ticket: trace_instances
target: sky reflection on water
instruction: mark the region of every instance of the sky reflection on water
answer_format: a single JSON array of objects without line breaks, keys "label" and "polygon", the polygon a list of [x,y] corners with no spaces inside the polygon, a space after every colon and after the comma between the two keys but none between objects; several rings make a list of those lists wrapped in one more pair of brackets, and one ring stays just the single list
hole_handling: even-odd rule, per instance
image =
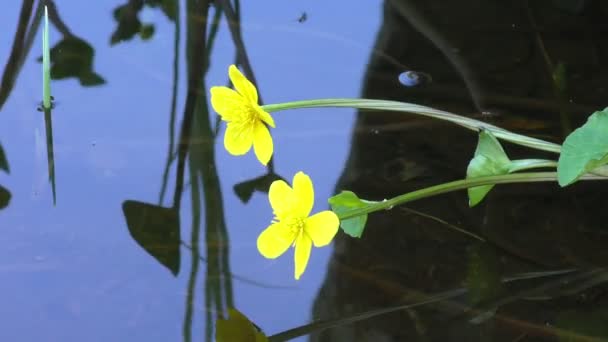
[{"label": "sky reflection on water", "polygon": [[[111,14],[118,1],[57,3],[59,14],[72,31],[95,48],[94,69],[108,81],[106,85],[84,89],[73,79],[52,82],[52,93],[59,104],[53,113],[57,183],[57,206],[53,208],[45,161],[43,115],[35,109],[40,96],[39,34],[11,95],[1,112],[0,136],[11,166],[11,175],[0,174],[0,182],[14,194],[9,208],[1,212],[2,226],[0,258],[0,291],[5,294],[0,316],[5,318],[0,340],[91,341],[123,340],[142,341],[180,341],[184,316],[187,279],[190,263],[188,250],[182,249],[182,268],[176,279],[130,238],[120,207],[124,199],[157,202],[168,136],[167,127],[171,96],[173,25],[157,10],[145,10],[142,17],[156,24],[156,36],[144,43],[139,38],[110,47],[108,41],[115,27]],[[380,20],[380,4],[368,2],[354,6],[349,2],[275,2],[261,6],[250,1],[242,4],[244,38],[265,103],[320,97],[358,97],[369,52]],[[227,154],[219,140],[216,144],[216,160],[224,197],[226,222],[229,229],[231,272],[242,277],[288,289],[264,288],[234,279],[234,297],[236,306],[270,334],[308,322],[311,317],[311,304],[324,277],[331,248],[314,249],[308,269],[299,283],[293,280],[292,252],[274,261],[264,260],[254,245],[258,234],[271,221],[272,213],[265,194],[256,193],[246,206],[232,192],[233,184],[266,173],[251,153],[238,159]],[[275,161],[277,173],[289,180],[300,169],[309,174],[315,183],[316,196],[315,211],[326,209],[324,201],[332,192],[348,151],[354,111],[348,110],[305,110],[276,114]],[[215,45],[206,85],[224,85],[227,80],[227,67],[234,59],[234,49],[224,20]],[[20,6],[15,2],[7,2],[0,14],[5,29],[0,36],[0,55],[4,61],[9,54]],[[204,282],[198,277],[192,340],[203,339]],[[182,239],[188,240],[191,214],[188,189],[185,190],[182,208]],[[185,95],[185,64],[182,60],[177,111],[181,119]],[[337,18],[329,13],[348,5],[348,14]],[[59,40],[59,32],[51,29],[51,47]],[[304,9],[309,19],[302,24],[296,20]],[[182,46],[186,37],[182,28]]]}]

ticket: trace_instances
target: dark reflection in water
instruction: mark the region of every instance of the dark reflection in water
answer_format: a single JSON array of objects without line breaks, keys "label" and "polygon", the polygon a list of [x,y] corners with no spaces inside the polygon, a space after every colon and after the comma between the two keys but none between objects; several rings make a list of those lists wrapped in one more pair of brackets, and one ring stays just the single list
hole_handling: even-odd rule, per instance
[{"label": "dark reflection in water", "polygon": [[[223,150],[223,128],[208,105],[208,87],[225,83],[227,64],[236,63],[258,86],[266,102],[323,97],[357,97],[394,99],[423,104],[487,120],[506,128],[558,142],[593,111],[605,107],[606,73],[603,68],[607,6],[599,1],[432,1],[386,0],[374,48],[368,48],[377,27],[378,4],[340,1],[315,5],[304,2],[264,4],[224,0],[127,0],[101,4],[26,0],[2,6],[6,21],[14,23],[14,35],[2,41],[0,51],[6,62],[1,81],[0,192],[1,290],[6,296],[0,311],[7,329],[0,329],[0,341],[213,340],[215,322],[235,306],[276,341],[292,334],[279,332],[314,322],[303,330],[310,341],[570,341],[606,339],[606,216],[603,183],[581,184],[560,191],[555,184],[498,186],[480,206],[469,209],[464,193],[448,194],[371,215],[362,240],[339,234],[333,249],[316,250],[304,278],[294,283],[291,255],[272,262],[260,257],[254,241],[272,217],[266,193],[273,180],[288,179],[302,169],[316,179],[317,207],[324,209],[342,167],[336,190],[353,190],[362,197],[376,200],[463,177],[477,140],[472,133],[442,123],[394,113],[358,112],[349,147],[350,113],[326,109],[276,114],[275,160],[263,169],[252,156],[234,158]],[[43,3],[48,5],[52,26],[51,75],[58,106],[44,116],[35,110],[39,87],[39,30]],[[511,157],[529,156],[530,151],[506,145]],[[340,321],[378,308],[387,311],[381,315],[357,316],[345,323]],[[452,228],[469,230],[481,237],[481,242]],[[53,201],[43,194],[51,186]]]},{"label": "dark reflection in water", "polygon": [[[0,209],[3,209],[8,206],[11,196],[10,192],[5,188],[1,186],[0,187]],[[4,151],[1,145],[0,146],[0,170],[3,172],[9,173],[10,169],[9,170],[9,165]]]},{"label": "dark reflection in water", "polygon": [[[571,341],[608,339],[605,327],[607,241],[604,201],[606,185],[594,182],[560,190],[553,184],[498,187],[481,206],[469,210],[463,193],[455,193],[410,204],[411,210],[400,208],[370,216],[363,240],[354,240],[342,234],[337,240],[329,272],[314,305],[315,318],[323,320],[402,303],[421,301],[449,288],[467,288],[468,294],[416,309],[409,309],[313,334],[311,341]],[[600,63],[606,58],[603,17],[608,10],[602,2],[582,1],[481,1],[418,2],[403,0],[387,0],[384,4],[384,18],[375,49],[383,53],[372,56],[364,83],[362,97],[404,100],[483,118],[503,127],[560,142],[572,128],[581,125],[592,111],[605,107],[606,78]],[[476,137],[460,129],[440,123],[392,114],[363,112],[358,115],[350,156],[336,190],[351,189],[364,198],[380,199],[465,176],[466,165],[476,144]],[[501,278],[512,273],[571,268],[582,271],[572,274],[511,284],[501,282]],[[397,75],[404,70],[400,63],[414,70],[432,70],[433,82],[422,87],[398,87]],[[449,229],[448,223],[481,235],[487,241],[482,243]],[[568,72],[562,83],[555,82],[555,70],[564,66]],[[528,151],[507,146],[511,156],[529,156]],[[369,174],[384,177],[370,179]]]}]

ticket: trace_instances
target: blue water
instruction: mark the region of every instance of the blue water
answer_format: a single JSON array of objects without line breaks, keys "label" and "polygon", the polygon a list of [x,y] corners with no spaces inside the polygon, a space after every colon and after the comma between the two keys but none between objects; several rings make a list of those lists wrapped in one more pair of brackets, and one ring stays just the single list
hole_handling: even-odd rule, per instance
[{"label": "blue water", "polygon": [[[55,67],[51,90],[57,104],[50,115],[37,110],[42,93],[40,28],[33,31],[33,46],[21,64],[8,66],[23,4],[41,5],[33,0],[7,1],[0,8],[0,83],[0,144],[11,168],[7,174],[0,163],[0,207],[7,189],[13,195],[7,208],[0,208],[0,314],[0,341],[212,341],[216,319],[232,305],[270,335],[311,323],[322,324],[372,310],[402,307],[382,316],[347,322],[296,341],[514,341],[559,340],[564,331],[588,337],[608,336],[605,327],[607,293],[604,182],[579,182],[564,189],[554,183],[496,186],[476,208],[469,208],[465,191],[449,193],[370,214],[361,240],[339,232],[331,246],[313,249],[307,270],[299,281],[294,280],[293,250],[273,261],[262,258],[255,244],[258,236],[274,219],[266,193],[255,189],[247,201],[247,182],[269,174],[290,180],[298,170],[307,173],[315,184],[315,212],[328,209],[327,198],[342,190],[351,190],[366,200],[380,200],[466,176],[467,165],[476,148],[477,133],[432,120],[391,112],[342,109],[308,109],[275,113],[273,174],[259,163],[252,151],[241,157],[230,156],[223,147],[224,122],[214,138],[216,113],[205,113],[206,104],[188,112],[188,77],[203,74],[201,65],[188,76],[187,54],[194,47],[186,22],[201,23],[204,17],[186,12],[186,4],[197,0],[180,1],[179,29],[158,6],[172,1],[147,0],[138,17],[152,35],[110,44],[117,27],[113,11],[145,1],[50,1],[52,56]],[[242,1],[240,27],[263,104],[319,98],[380,98],[422,104],[481,120],[516,132],[559,143],[573,129],[583,124],[590,113],[606,107],[603,35],[608,8],[599,2],[573,0],[534,2],[475,1],[453,2],[295,0],[270,2]],[[236,50],[226,19],[222,17],[201,92],[191,92],[201,100],[211,86],[228,84],[227,66],[234,63]],[[179,155],[175,158],[181,122],[195,113],[179,205],[172,196],[180,188]],[[174,43],[179,32],[173,152],[168,152],[174,80]],[[510,159],[545,158],[557,160],[557,155],[503,145]],[[55,177],[49,181],[48,126],[52,124]],[[144,207],[155,220],[139,231],[135,225]],[[427,300],[445,292],[455,294],[430,305]],[[404,311],[402,305],[422,302],[426,305]],[[164,175],[167,157],[175,159]],[[14,72],[14,86],[5,86]]]},{"label": "blue water", "polygon": [[[47,172],[44,118],[35,108],[41,98],[40,31],[16,81],[15,87],[0,113],[0,140],[10,162],[11,174],[0,173],[0,183],[12,192],[11,206],[0,212],[0,291],[2,295],[0,341],[181,341],[191,260],[189,250],[182,248],[181,270],[177,278],[142,249],[129,235],[120,204],[127,199],[157,203],[167,148],[173,55],[174,26],[158,9],[144,9],[141,19],[155,24],[155,35],[150,41],[133,40],[110,46],[109,39],[116,25],[110,13],[121,1],[65,1],[56,3],[59,14],[71,31],[95,48],[94,70],[108,82],[101,86],[84,88],[75,79],[53,80],[51,87],[58,105],[53,114],[57,201],[54,207]],[[242,33],[265,103],[323,97],[357,97],[369,53],[381,19],[379,2],[321,1],[292,1],[264,4],[242,1]],[[256,249],[256,237],[272,220],[272,211],[265,194],[257,192],[245,206],[232,192],[233,184],[264,174],[265,170],[251,154],[237,158],[227,154],[219,138],[215,145],[217,170],[220,178],[230,244],[231,273],[269,287],[233,279],[235,306],[270,334],[310,322],[312,302],[325,275],[332,247],[313,250],[308,268],[300,281],[293,280],[292,251],[274,261],[264,259]],[[301,169],[314,179],[316,194],[315,211],[325,210],[348,151],[354,110],[310,110],[276,113],[274,135],[276,172],[289,180]],[[207,86],[227,84],[227,68],[235,56],[226,21],[222,20],[206,82]],[[0,13],[0,63],[8,59],[20,9],[19,2],[5,2]],[[196,280],[192,341],[205,338],[204,262]],[[185,30],[182,26],[181,69],[179,73],[178,124],[183,112],[186,88],[184,53]],[[185,187],[181,212],[183,240],[189,241],[191,216],[189,186]],[[51,47],[59,41],[60,33],[51,25]],[[173,169],[165,202],[168,207],[173,189]],[[337,19],[333,13],[347,7],[349,13]],[[301,24],[297,19],[306,10],[307,20]],[[186,19],[182,4],[182,25]]]}]

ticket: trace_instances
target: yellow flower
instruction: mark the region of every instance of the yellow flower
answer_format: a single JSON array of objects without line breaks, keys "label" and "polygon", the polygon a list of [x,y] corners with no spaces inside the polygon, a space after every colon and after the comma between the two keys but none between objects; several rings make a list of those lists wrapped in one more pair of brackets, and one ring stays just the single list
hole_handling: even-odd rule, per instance
[{"label": "yellow flower", "polygon": [[270,114],[262,109],[258,102],[258,95],[255,86],[245,78],[235,65],[229,65],[229,77],[236,90],[227,87],[219,86],[210,88],[212,108],[220,115],[222,120],[227,122],[227,127],[224,138],[224,145],[227,151],[233,155],[244,155],[250,150],[253,143],[255,155],[264,166],[268,163],[273,153],[273,142],[267,125],[274,128],[275,124]]},{"label": "yellow flower", "polygon": [[266,342],[268,341],[267,337],[254,326],[250,320],[236,309],[231,308],[227,310],[229,315],[228,319],[218,319],[216,322],[216,342]]},{"label": "yellow flower", "polygon": [[293,190],[288,184],[281,180],[275,181],[271,184],[269,191],[269,200],[275,216],[273,223],[262,232],[258,238],[257,243],[258,250],[264,257],[273,259],[283,254],[293,244],[295,248],[294,256],[295,266],[295,279],[299,279],[307,265],[313,243],[315,247],[321,247],[329,244],[336,234],[339,227],[339,219],[333,211],[323,211],[309,217],[314,203],[314,194],[313,185],[310,178],[302,172],[298,172],[293,179]]}]

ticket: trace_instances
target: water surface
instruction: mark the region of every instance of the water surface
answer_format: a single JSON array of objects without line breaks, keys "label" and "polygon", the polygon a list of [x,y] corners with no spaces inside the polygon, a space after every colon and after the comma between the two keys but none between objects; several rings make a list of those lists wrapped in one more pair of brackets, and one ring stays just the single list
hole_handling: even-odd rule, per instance
[{"label": "water surface", "polygon": [[[580,286],[539,296],[519,292],[563,280],[557,277],[505,286],[499,279],[520,273],[572,269],[582,273],[605,265],[605,233],[601,196],[606,188],[600,184],[576,186],[560,193],[555,185],[500,187],[478,208],[468,209],[465,193],[451,194],[370,216],[365,236],[357,241],[340,232],[332,247],[314,249],[303,279],[294,281],[292,251],[275,260],[264,259],[256,249],[256,237],[272,220],[272,211],[263,190],[239,197],[233,186],[268,173],[250,153],[240,158],[227,154],[222,142],[225,126],[213,137],[217,116],[207,104],[208,87],[227,84],[227,69],[238,53],[226,20],[222,15],[215,41],[201,52],[209,55],[209,69],[188,60],[204,22],[209,34],[215,7],[197,11],[198,1],[158,1],[178,6],[177,14],[147,1],[51,2],[51,47],[68,42],[79,49],[57,51],[75,71],[68,77],[51,81],[56,104],[52,117],[56,205],[47,167],[47,131],[44,114],[36,110],[41,94],[41,27],[33,27],[39,2],[4,3],[1,13],[0,56],[5,64],[15,52],[14,43],[19,24],[33,30],[33,46],[23,56],[21,69],[13,64],[3,69],[3,75],[14,74],[14,86],[4,85],[7,96],[1,107],[0,141],[8,159],[10,174],[0,172],[0,184],[12,193],[9,206],[0,212],[2,318],[5,322],[0,339],[19,341],[169,341],[212,340],[214,322],[229,307],[237,307],[269,335],[315,321],[338,319],[369,310],[422,301],[439,292],[466,288],[469,294],[419,309],[404,310],[319,332],[299,340],[324,341],[486,340],[515,341],[556,340],[563,331],[576,331],[576,340],[608,336],[603,328],[604,274],[573,281]],[[586,1],[505,4],[500,1],[427,3],[387,0],[383,3],[335,1],[241,2],[239,27],[248,59],[264,103],[328,97],[383,98],[420,103],[487,120],[507,128],[561,143],[565,132],[581,124],[592,111],[605,107],[603,60],[604,4]],[[300,169],[310,175],[315,185],[315,211],[327,210],[326,198],[345,188],[376,201],[440,182],[462,178],[475,147],[476,135],[447,125],[416,118],[344,109],[313,109],[276,113],[274,173],[288,180]],[[158,224],[158,235],[143,243],[130,234],[123,209],[125,201],[164,206],[159,215],[180,215],[179,232]],[[174,198],[179,169],[175,159],[164,177],[173,121],[173,154],[177,151],[180,126],[187,114],[196,116],[177,209]],[[118,33],[113,12],[120,6],[137,9],[141,23],[155,25],[150,39]],[[197,111],[188,111],[188,78],[197,73],[203,75]],[[567,91],[556,91],[549,72],[560,63],[567,65]],[[429,76],[430,82],[404,88],[398,76],[411,69]],[[466,309],[484,303],[498,312],[476,325]],[[448,224],[468,229],[485,238],[485,244],[449,229]],[[165,258],[151,255],[160,242]],[[510,156],[530,153],[510,146]]]}]

